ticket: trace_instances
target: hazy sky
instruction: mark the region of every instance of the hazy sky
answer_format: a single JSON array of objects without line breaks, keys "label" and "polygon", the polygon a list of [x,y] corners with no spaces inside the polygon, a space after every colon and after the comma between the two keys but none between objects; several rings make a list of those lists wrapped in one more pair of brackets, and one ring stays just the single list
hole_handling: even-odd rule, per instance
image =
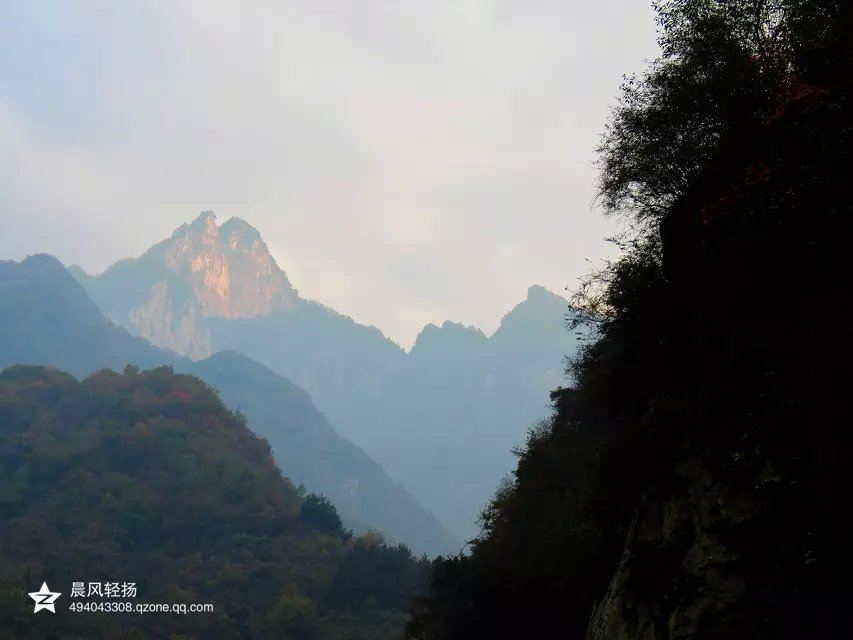
[{"label": "hazy sky", "polygon": [[528,285],[536,282],[560,293],[610,249],[602,240],[613,228],[592,209],[594,189],[593,151],[624,72],[638,71],[656,52],[651,11],[643,0],[511,0],[308,0],[275,2],[155,1],[58,2],[5,0],[0,25],[0,259],[46,251],[95,273],[121,257],[139,254],[204,209],[213,209],[221,221],[237,214],[258,228],[300,292],[378,328],[408,346],[424,323],[451,319],[492,331],[504,313],[524,297]]}]

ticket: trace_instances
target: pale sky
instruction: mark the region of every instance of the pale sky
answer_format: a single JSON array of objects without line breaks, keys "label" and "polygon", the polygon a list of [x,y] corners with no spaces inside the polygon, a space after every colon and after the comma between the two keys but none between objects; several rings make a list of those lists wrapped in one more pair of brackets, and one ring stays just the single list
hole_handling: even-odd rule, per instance
[{"label": "pale sky", "polygon": [[204,209],[214,209],[221,222],[236,214],[256,226],[300,293],[377,327],[406,347],[425,323],[452,320],[494,331],[502,315],[523,298],[529,285],[539,283],[560,294],[612,249],[603,240],[615,227],[594,209],[594,150],[624,74],[639,70],[657,51],[651,9],[643,0],[410,0],[311,0],[270,2],[5,0],[0,25],[0,260],[47,252],[96,274],[119,258],[138,255]]}]

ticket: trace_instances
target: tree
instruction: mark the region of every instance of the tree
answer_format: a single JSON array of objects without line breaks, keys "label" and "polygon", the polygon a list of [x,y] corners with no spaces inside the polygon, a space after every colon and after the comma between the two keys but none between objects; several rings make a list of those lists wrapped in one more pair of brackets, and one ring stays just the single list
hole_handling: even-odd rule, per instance
[{"label": "tree", "polygon": [[330,500],[323,495],[309,494],[304,497],[300,510],[301,519],[311,527],[328,534],[345,539],[351,538],[352,532],[344,529],[342,521]]},{"label": "tree", "polygon": [[662,55],[645,74],[628,78],[599,149],[600,195],[606,212],[628,221],[622,257],[589,278],[575,298],[596,335],[571,365],[576,385],[553,393],[555,412],[548,426],[531,432],[512,479],[486,508],[483,532],[467,554],[435,563],[428,595],[416,602],[409,634],[422,640],[472,637],[661,638],[835,638],[846,626],[842,606],[853,569],[845,543],[853,531],[842,497],[850,493],[851,431],[839,427],[835,415],[845,412],[845,366],[853,357],[847,240],[853,215],[848,186],[853,115],[849,3],[808,0],[674,0],[656,5]]}]

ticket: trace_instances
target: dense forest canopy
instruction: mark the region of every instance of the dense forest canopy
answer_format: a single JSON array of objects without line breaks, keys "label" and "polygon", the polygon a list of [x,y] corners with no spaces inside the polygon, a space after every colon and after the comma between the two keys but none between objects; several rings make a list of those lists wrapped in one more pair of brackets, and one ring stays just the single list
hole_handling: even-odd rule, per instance
[{"label": "dense forest canopy", "polygon": [[[54,638],[198,638],[391,639],[400,634],[409,598],[423,587],[428,567],[427,560],[414,558],[405,545],[389,546],[375,533],[354,540],[327,499],[294,487],[275,466],[267,443],[251,432],[240,415],[225,409],[214,391],[194,376],[176,374],[166,366],[145,372],[129,366],[123,375],[106,370],[79,381],[65,373],[41,367],[14,366],[0,372],[0,598],[1,637],[11,640]],[[79,581],[131,581],[138,586],[133,603],[214,604],[213,612],[177,616],[68,611],[72,582]],[[34,615],[27,592],[36,590],[43,580],[62,595],[54,615]]]},{"label": "dense forest canopy", "polygon": [[483,531],[465,554],[435,562],[429,595],[415,603],[408,634],[419,639],[552,637],[602,639],[835,638],[850,625],[844,618],[853,568],[848,551],[851,435],[842,417],[851,339],[849,270],[851,103],[853,9],[845,2],[806,0],[673,0],[656,4],[662,55],[642,75],[627,77],[599,150],[600,198],[606,212],[626,220],[622,257],[585,281],[575,299],[597,334],[571,366],[577,385],[553,392],[554,417],[531,431],[512,479],[503,486],[483,514]]}]

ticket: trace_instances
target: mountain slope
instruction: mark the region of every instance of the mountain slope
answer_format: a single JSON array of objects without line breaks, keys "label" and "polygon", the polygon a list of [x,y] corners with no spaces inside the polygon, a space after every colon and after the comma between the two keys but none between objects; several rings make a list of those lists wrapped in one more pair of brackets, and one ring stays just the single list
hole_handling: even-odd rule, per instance
[{"label": "mountain slope", "polygon": [[360,449],[340,436],[316,409],[305,391],[247,358],[234,354],[215,355],[208,361],[195,362],[163,349],[158,349],[107,321],[82,288],[54,257],[33,256],[19,263],[0,261],[0,367],[16,364],[52,365],[82,377],[105,367],[121,371],[128,363],[144,368],[167,364],[179,371],[195,373],[219,389],[226,402],[250,415],[253,429],[274,444],[274,454],[285,475],[297,483],[304,483],[311,491],[324,493],[340,506],[346,525],[360,532],[370,528],[381,529],[389,538],[407,542],[419,553],[445,553],[457,546],[437,521]]},{"label": "mountain slope", "polygon": [[76,266],[69,269],[109,319],[156,345],[199,360],[223,349],[244,353],[305,388],[344,435],[355,439],[372,422],[383,384],[397,373],[405,357],[405,352],[374,327],[363,326],[323,305],[300,297],[270,254],[258,231],[240,219],[232,218],[218,227],[213,212],[203,212],[194,220],[175,229],[171,236],[150,248],[141,257],[122,259],[97,276],[89,276]]},{"label": "mountain slope", "polygon": [[387,383],[381,415],[377,415],[370,438],[363,445],[396,477],[404,478],[407,487],[459,536],[470,538],[478,532],[478,516],[498,485],[514,465],[513,449],[523,444],[526,430],[550,412],[547,391],[565,382],[561,357],[576,350],[577,337],[565,328],[565,318],[569,310],[566,300],[535,285],[528,290],[528,297],[505,316],[497,332],[489,338],[476,329],[447,321],[440,327],[430,325],[420,334],[399,375]]},{"label": "mountain slope", "polygon": [[213,212],[204,212],[192,222],[176,229],[171,238],[158,243],[139,258],[120,261],[96,278],[90,278],[78,268],[73,268],[73,274],[83,282],[92,297],[112,320],[158,345],[192,357],[204,357],[211,354],[210,338],[204,319],[208,317],[252,317],[292,307],[298,299],[297,293],[271,256],[257,231],[241,220],[234,217],[218,228]]},{"label": "mountain slope", "polygon": [[407,487],[459,539],[467,539],[477,532],[477,516],[503,477],[514,466],[513,448],[522,444],[526,429],[549,413],[548,391],[564,382],[563,358],[576,351],[578,338],[565,328],[568,301],[535,285],[524,300],[506,315],[496,333],[489,338],[477,329],[450,322],[425,327],[410,353],[403,352],[374,328],[365,327],[318,304],[306,302],[289,311],[242,319],[212,318],[208,320],[214,348],[238,350],[305,387],[331,421]]},{"label": "mountain slope", "polygon": [[456,545],[449,534],[445,534],[432,516],[421,508],[401,485],[394,483],[385,471],[362,450],[337,434],[326,418],[315,407],[305,391],[263,366],[236,352],[220,352],[204,360],[192,363],[186,369],[220,390],[222,398],[227,405],[243,413],[255,432],[267,439],[277,462],[289,476],[313,490],[322,490],[335,504],[348,526],[362,532],[370,528],[380,529],[394,539],[406,541],[412,548],[432,554],[451,552]]},{"label": "mountain slope", "polygon": [[[364,326],[322,304],[299,297],[266,249],[257,231],[242,221],[231,220],[218,227],[212,214],[206,212],[136,259],[122,260],[95,278],[73,271],[109,317],[160,345],[175,348],[195,358],[223,350],[239,351],[305,388],[328,419],[401,482],[461,540],[477,533],[477,515],[514,461],[511,450],[522,443],[526,429],[548,414],[548,391],[564,382],[562,360],[576,351],[576,337],[564,328],[569,302],[539,286],[530,286],[526,298],[507,314],[493,337],[453,322],[425,327],[409,354],[373,327]],[[282,295],[265,307],[238,305],[239,291],[256,291],[261,273],[270,273]],[[250,254],[230,252],[228,239],[235,224],[256,249]]]},{"label": "mountain slope", "polygon": [[42,254],[29,257],[21,262],[0,261],[0,367],[19,363],[51,365],[76,375],[84,375],[101,368],[121,369],[130,362],[147,367],[177,361],[175,355],[131,336],[123,329],[106,322],[98,307],[75,280],[66,273],[62,264],[52,256]]},{"label": "mountain slope", "polygon": [[[268,447],[197,378],[175,374],[165,367],[142,373],[132,369],[123,375],[104,370],[80,382],[54,369],[16,366],[0,372],[0,508],[2,514],[0,569],[0,637],[13,639],[104,637],[167,638],[291,637],[308,639],[397,637],[404,615],[405,599],[388,599],[386,584],[403,595],[418,589],[426,567],[403,550],[390,548],[369,539],[352,543],[331,508],[311,496],[305,497],[278,473]],[[137,603],[213,604],[213,611],[188,615],[69,612],[70,604]],[[339,573],[363,555],[365,544],[373,550],[373,558],[387,572],[384,585],[363,580],[361,601],[342,601]],[[34,615],[27,588],[43,580],[61,594],[53,615]],[[88,593],[91,582],[134,583],[135,595],[117,593],[70,598],[71,582],[82,580]],[[364,605],[371,598],[381,606]]]},{"label": "mountain slope", "polygon": [[364,446],[364,435],[369,432],[384,403],[384,388],[388,381],[398,376],[406,358],[405,352],[374,327],[367,327],[317,302],[301,300],[293,309],[250,318],[207,318],[206,325],[210,331],[212,348],[217,351],[230,350],[244,353],[305,388],[330,420],[347,437]]}]

